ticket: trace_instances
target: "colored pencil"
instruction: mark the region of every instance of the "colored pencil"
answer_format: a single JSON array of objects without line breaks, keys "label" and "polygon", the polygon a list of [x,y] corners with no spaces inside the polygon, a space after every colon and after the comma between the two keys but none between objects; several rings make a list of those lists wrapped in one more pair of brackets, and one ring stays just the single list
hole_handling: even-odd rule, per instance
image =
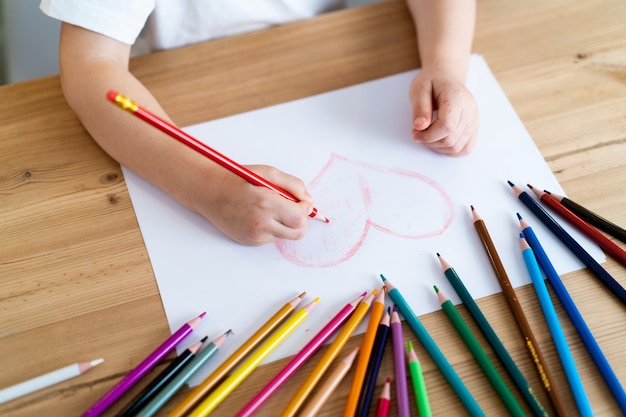
[{"label": "colored pencil", "polygon": [[534,193],[540,201],[560,215],[563,218],[591,239],[623,265],[626,265],[626,253],[623,249],[567,208],[551,195],[528,184],[528,186]]},{"label": "colored pencil", "polygon": [[309,401],[298,417],[314,417],[319,411],[349,371],[355,358],[359,348],[355,348],[339,362],[333,371],[318,389],[313,397]]},{"label": "colored pencil", "polygon": [[442,308],[444,312],[470,351],[509,412],[513,416],[525,416],[526,414],[504,381],[465,321],[450,300],[435,286],[434,288]]},{"label": "colored pencil", "polygon": [[396,306],[394,306],[391,318],[391,326],[392,346],[396,394],[396,400],[398,412],[398,417],[410,417],[410,412],[407,381],[405,355],[404,354],[404,344],[402,326]]},{"label": "colored pencil", "polygon": [[541,268],[546,276],[574,326],[603,378],[621,410],[624,415],[626,415],[626,393],[594,337],[564,285],[546,253],[535,234],[533,230],[518,212],[517,215],[521,226],[523,235],[532,249]]},{"label": "colored pencil", "polygon": [[167,414],[167,417],[183,417],[213,389],[247,356],[270,334],[282,323],[284,322],[300,303],[306,294],[305,291],[298,296],[290,300],[271,317],[251,336],[215,370],[199,385],[192,390],[179,404]]},{"label": "colored pencil", "polygon": [[[192,149],[208,158],[233,173],[252,184],[258,186],[263,186],[277,193],[287,199],[296,202],[300,201],[295,196],[286,190],[274,184],[224,155],[170,123],[141,107],[130,99],[122,95],[115,91],[111,90],[107,94],[107,98],[118,106],[141,119]],[[328,223],[329,219],[325,217],[314,207],[309,216]]]},{"label": "colored pencil", "polygon": [[554,383],[555,380],[551,373],[535,336],[523,310],[516,293],[510,281],[484,220],[472,205],[471,209],[475,228],[499,283],[509,307],[514,317],[523,338],[523,342],[526,347],[544,388],[547,393],[555,411],[558,416],[565,417],[567,413],[564,401],[561,396]]},{"label": "colored pencil", "polygon": [[407,350],[408,366],[414,392],[416,399],[417,408],[419,417],[431,417],[432,413],[429,401],[424,377],[420,362],[413,346],[412,342],[408,342]]},{"label": "colored pencil", "polygon": [[520,234],[520,244],[524,261],[530,276],[542,309],[563,368],[579,412],[581,416],[586,417],[593,415],[591,407],[581,379],[566,340],[557,315],[538,263],[533,250],[528,244],[523,234]]},{"label": "colored pencil", "polygon": [[614,293],[622,303],[626,305],[626,291],[570,234],[564,230],[552,216],[544,210],[542,206],[537,203],[534,198],[510,181],[507,181],[520,201],[566,246],[581,261],[599,278],[602,283]]},{"label": "colored pencil", "polygon": [[353,312],[360,301],[366,296],[365,292],[347,304],[290,360],[290,361],[278,374],[259,391],[255,397],[248,402],[236,416],[239,417],[249,416],[256,412],[298,369],[308,361],[311,357],[348,319]]},{"label": "colored pencil", "polygon": [[350,388],[343,413],[344,417],[354,417],[358,407],[359,398],[374,341],[376,336],[378,326],[384,312],[385,306],[385,292],[383,287],[372,305],[367,328],[361,344],[359,356],[355,368]]},{"label": "colored pencil", "polygon": [[418,338],[427,352],[434,362],[448,383],[452,388],[471,416],[484,416],[485,414],[443,354],[404,298],[398,289],[388,280],[381,273],[381,277],[384,282],[387,293],[395,304],[409,326]]},{"label": "colored pencil", "polygon": [[534,415],[547,417],[548,414],[545,408],[535,394],[532,388],[513,360],[471,295],[456,272],[438,252],[437,254],[444,274],[458,295],[499,359],[510,376]]},{"label": "colored pencil", "polygon": [[271,335],[243,362],[214,390],[194,408],[188,416],[191,417],[206,417],[238,386],[259,366],[261,362],[265,359],[297,328],[302,324],[319,300],[319,298],[315,298],[314,300],[295,312]]},{"label": "colored pencil", "polygon": [[0,390],[0,404],[7,402],[14,399],[28,394],[75,377],[80,375],[103,362],[103,359],[97,359],[87,362],[75,363],[59,369],[43,374],[39,376],[5,388]]},{"label": "colored pencil", "polygon": [[302,406],[308,397],[325,373],[363,319],[367,313],[374,298],[377,293],[376,288],[373,292],[361,301],[348,321],[344,325],[333,341],[328,347],[314,368],[309,374],[296,393],[281,414],[281,417],[294,416]]},{"label": "colored pencil", "polygon": [[386,378],[386,380],[378,400],[377,405],[375,417],[387,417],[389,411],[391,399],[390,390],[390,378]]},{"label": "colored pencil", "polygon": [[369,411],[373,397],[377,379],[388,338],[390,327],[390,308],[386,309],[379,323],[372,351],[366,372],[359,399],[358,412],[354,415],[361,417],[368,417]]},{"label": "colored pencil", "polygon": [[194,357],[197,352],[208,337],[204,338],[193,344],[184,351],[174,360],[160,373],[138,394],[117,414],[117,417],[133,417],[161,391]]},{"label": "colored pencil", "polygon": [[566,197],[546,191],[550,195],[557,200],[564,206],[576,214],[581,218],[596,227],[602,230],[625,243],[626,243],[626,230],[572,200]]},{"label": "colored pencil", "polygon": [[159,362],[169,354],[180,343],[192,332],[206,313],[203,313],[186,323],[168,338],[137,366],[122,379],[86,411],[82,415],[82,417],[92,417],[99,416]]},{"label": "colored pencil", "polygon": [[154,415],[182,388],[189,378],[190,378],[211,358],[216,354],[226,339],[232,332],[230,329],[210,343],[195,356],[183,370],[179,373],[135,416],[140,417],[150,417]]}]

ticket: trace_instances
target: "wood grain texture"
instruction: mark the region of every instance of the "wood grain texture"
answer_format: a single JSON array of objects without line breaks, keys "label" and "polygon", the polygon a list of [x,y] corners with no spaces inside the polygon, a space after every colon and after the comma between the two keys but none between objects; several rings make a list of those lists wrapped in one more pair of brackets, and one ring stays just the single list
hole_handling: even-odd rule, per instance
[{"label": "wood grain texture", "polygon": [[[57,76],[0,87],[0,388],[71,363],[103,357],[106,362],[82,376],[0,406],[0,416],[78,416],[170,334],[152,270],[119,165],[97,147],[65,103]],[[626,34],[626,3],[619,0],[527,0],[479,0],[474,51],[484,56],[549,165],[571,198],[621,225],[626,225]],[[419,67],[419,61],[412,22],[403,1],[389,1],[332,13],[307,21],[135,58],[130,69],[149,87],[177,123],[184,126],[313,95]],[[591,274],[584,270],[566,275],[563,280],[622,383],[626,383],[624,309]],[[466,349],[447,325],[445,316],[438,311],[420,318],[489,416],[506,413]],[[544,403],[548,403],[501,294],[479,300],[479,305]],[[560,305],[555,303],[596,416],[619,416],[620,412]],[[413,341],[422,363],[434,415],[463,415],[463,408],[408,328],[404,330],[405,339]],[[286,364],[287,359],[260,367],[217,409],[215,415],[231,416]],[[518,295],[550,364],[559,363],[532,287],[518,288]],[[260,411],[258,416],[273,416],[286,405],[322,352],[318,352]],[[341,412],[351,381],[347,377],[322,410],[320,416],[336,416]],[[626,270],[610,258],[603,266],[625,286]],[[384,358],[379,383],[394,372],[390,353]],[[557,379],[565,385],[565,377],[559,366],[552,366]],[[361,337],[357,335],[346,348],[359,345]],[[576,415],[571,394],[567,392],[572,414]],[[121,401],[106,414],[111,415],[125,403]]]}]

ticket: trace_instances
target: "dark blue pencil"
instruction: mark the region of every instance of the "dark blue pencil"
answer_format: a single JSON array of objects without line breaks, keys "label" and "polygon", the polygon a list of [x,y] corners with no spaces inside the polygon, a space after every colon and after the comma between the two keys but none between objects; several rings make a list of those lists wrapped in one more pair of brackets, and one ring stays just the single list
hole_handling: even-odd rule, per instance
[{"label": "dark blue pencil", "polygon": [[517,216],[520,221],[522,232],[526,240],[533,251],[539,264],[564,308],[574,326],[617,402],[623,414],[626,415],[626,394],[618,379],[596,341],[556,271],[532,229],[518,212]]},{"label": "dark blue pencil", "polygon": [[117,417],[130,417],[134,416],[160,392],[174,377],[180,373],[183,369],[193,358],[202,345],[207,339],[205,336],[203,339],[195,343],[185,350],[160,373],[138,394],[117,414]]},{"label": "dark blue pencil", "polygon": [[388,308],[381,319],[380,323],[378,327],[370,358],[359,398],[359,402],[355,416],[364,417],[368,416],[376,385],[377,378],[387,342],[390,329],[390,308]]},{"label": "dark blue pencil", "polygon": [[606,286],[619,298],[622,303],[626,305],[626,291],[597,261],[567,232],[561,227],[558,223],[534,198],[510,181],[507,182],[510,185],[520,201],[539,218],[539,219],[559,240],[569,248],[571,252],[591,270],[601,281]]}]

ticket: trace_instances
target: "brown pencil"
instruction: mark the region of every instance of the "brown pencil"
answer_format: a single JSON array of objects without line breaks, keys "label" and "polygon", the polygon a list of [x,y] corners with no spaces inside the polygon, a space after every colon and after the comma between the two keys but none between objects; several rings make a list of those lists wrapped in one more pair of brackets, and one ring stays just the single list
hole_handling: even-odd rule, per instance
[{"label": "brown pencil", "polygon": [[477,212],[473,206],[471,206],[473,221],[476,230],[488,257],[503,292],[506,300],[513,314],[524,339],[525,344],[538,373],[543,386],[547,393],[555,411],[558,416],[563,417],[567,416],[567,409],[561,396],[554,384],[554,379],[548,369],[547,364],[541,352],[538,344],[513,288],[488,231],[484,221]]}]

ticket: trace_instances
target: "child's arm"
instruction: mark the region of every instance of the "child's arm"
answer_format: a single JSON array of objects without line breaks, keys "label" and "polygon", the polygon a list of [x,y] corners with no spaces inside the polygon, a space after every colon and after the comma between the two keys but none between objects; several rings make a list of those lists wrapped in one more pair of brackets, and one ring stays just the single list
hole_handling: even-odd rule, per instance
[{"label": "child's arm", "polygon": [[268,166],[255,166],[249,168],[290,192],[301,201],[294,203],[263,187],[254,186],[139,119],[121,110],[105,98],[108,90],[115,89],[164,119],[170,120],[165,112],[150,93],[128,70],[130,46],[86,29],[63,23],[61,31],[60,54],[61,76],[63,91],[68,102],[90,134],[103,149],[116,160],[161,188],[187,207],[201,214],[232,239],[247,245],[258,245],[279,240],[301,238],[305,232],[313,202],[301,180]]},{"label": "child's arm", "polygon": [[[416,26],[419,52],[422,68],[412,83],[409,94],[413,110],[413,135],[414,139],[439,152],[450,155],[461,155],[469,153],[476,142],[478,126],[478,112],[474,98],[465,86],[465,82],[473,38],[475,21],[475,0],[407,0]],[[433,110],[437,110],[437,119],[433,122]]]}]

